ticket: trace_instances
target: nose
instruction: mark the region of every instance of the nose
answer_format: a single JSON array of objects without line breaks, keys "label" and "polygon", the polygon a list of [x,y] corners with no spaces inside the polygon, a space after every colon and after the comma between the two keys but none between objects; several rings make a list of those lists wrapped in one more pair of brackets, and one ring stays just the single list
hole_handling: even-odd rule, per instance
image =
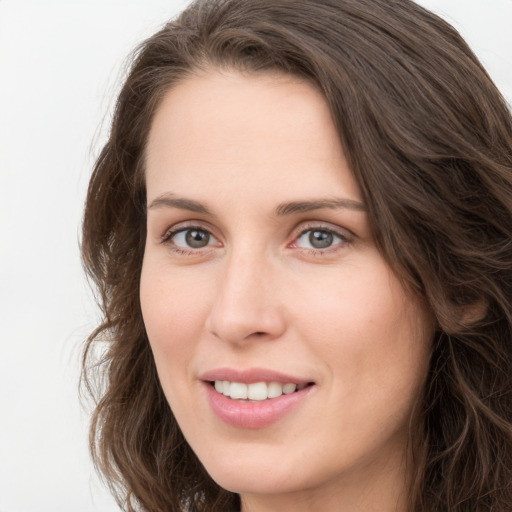
[{"label": "nose", "polygon": [[275,280],[275,270],[264,254],[242,254],[233,252],[223,263],[223,269],[218,278],[217,294],[209,315],[206,328],[216,337],[233,344],[245,344],[251,340],[270,340],[278,338],[282,335],[286,327],[283,309],[279,303]]}]

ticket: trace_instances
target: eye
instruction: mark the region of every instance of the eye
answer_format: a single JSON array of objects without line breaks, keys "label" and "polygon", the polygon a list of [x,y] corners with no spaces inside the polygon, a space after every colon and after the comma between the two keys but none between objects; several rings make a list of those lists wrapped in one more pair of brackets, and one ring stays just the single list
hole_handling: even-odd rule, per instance
[{"label": "eye", "polygon": [[306,249],[319,250],[329,249],[349,241],[347,237],[335,232],[332,230],[324,228],[311,228],[303,231],[297,238],[294,244],[294,246]]},{"label": "eye", "polygon": [[183,228],[168,232],[165,236],[163,242],[165,243],[169,243],[177,249],[180,250],[201,249],[212,245],[217,241],[210,232],[204,229],[196,227],[189,227],[187,228]]}]

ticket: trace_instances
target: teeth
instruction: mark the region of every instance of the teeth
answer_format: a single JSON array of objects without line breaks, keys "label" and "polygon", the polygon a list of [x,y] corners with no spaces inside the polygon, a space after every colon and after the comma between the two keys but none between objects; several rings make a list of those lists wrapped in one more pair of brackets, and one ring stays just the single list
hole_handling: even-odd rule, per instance
[{"label": "teeth", "polygon": [[230,398],[235,399],[247,399],[248,391],[248,387],[246,384],[233,382],[230,385],[229,390],[229,394]]},{"label": "teeth", "polygon": [[282,384],[274,382],[268,384],[267,389],[267,394],[268,398],[275,398],[281,396],[283,392],[283,388]]},{"label": "teeth", "polygon": [[292,383],[288,383],[283,386],[283,393],[286,394],[290,394],[296,391],[297,385]]},{"label": "teeth", "polygon": [[284,383],[272,382],[268,383],[262,382],[248,384],[228,381],[215,381],[214,386],[217,392],[236,400],[262,401],[271,398],[275,398],[285,394],[290,394],[294,392],[305,388],[307,384]]},{"label": "teeth", "polygon": [[252,383],[247,386],[248,390],[248,398],[252,400],[263,400],[267,399],[267,384],[263,382],[258,383]]}]

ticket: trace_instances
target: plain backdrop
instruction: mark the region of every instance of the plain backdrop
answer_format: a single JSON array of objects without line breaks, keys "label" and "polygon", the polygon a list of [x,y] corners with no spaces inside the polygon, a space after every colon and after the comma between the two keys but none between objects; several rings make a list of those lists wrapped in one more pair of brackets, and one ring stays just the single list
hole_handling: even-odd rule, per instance
[{"label": "plain backdrop", "polygon": [[[113,100],[123,77],[125,58],[137,43],[154,32],[188,2],[181,0],[0,0],[0,512],[110,512],[118,509],[95,475],[87,450],[87,424],[89,411],[80,407],[77,393],[81,344],[96,323],[97,312],[81,270],[79,254],[79,228],[86,187],[92,164],[105,140]],[[473,48],[510,102],[512,98],[512,0],[421,0],[422,4],[436,11],[457,27]]]}]

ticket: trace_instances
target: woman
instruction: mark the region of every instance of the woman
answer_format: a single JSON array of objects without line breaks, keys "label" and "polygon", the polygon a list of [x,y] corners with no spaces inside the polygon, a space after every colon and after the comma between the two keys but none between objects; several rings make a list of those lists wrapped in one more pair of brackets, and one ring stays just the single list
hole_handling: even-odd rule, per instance
[{"label": "woman", "polygon": [[[369,0],[317,1],[206,0],[193,3],[181,16],[141,45],[118,101],[108,142],[99,158],[90,183],[83,228],[83,262],[99,289],[105,319],[88,341],[83,367],[105,380],[91,426],[91,446],[96,461],[125,510],[200,510],[445,511],[509,510],[512,505],[511,373],[512,359],[512,121],[507,106],[480,64],[452,27],[410,1]],[[106,338],[108,346],[99,363],[93,360],[94,346]]]}]

